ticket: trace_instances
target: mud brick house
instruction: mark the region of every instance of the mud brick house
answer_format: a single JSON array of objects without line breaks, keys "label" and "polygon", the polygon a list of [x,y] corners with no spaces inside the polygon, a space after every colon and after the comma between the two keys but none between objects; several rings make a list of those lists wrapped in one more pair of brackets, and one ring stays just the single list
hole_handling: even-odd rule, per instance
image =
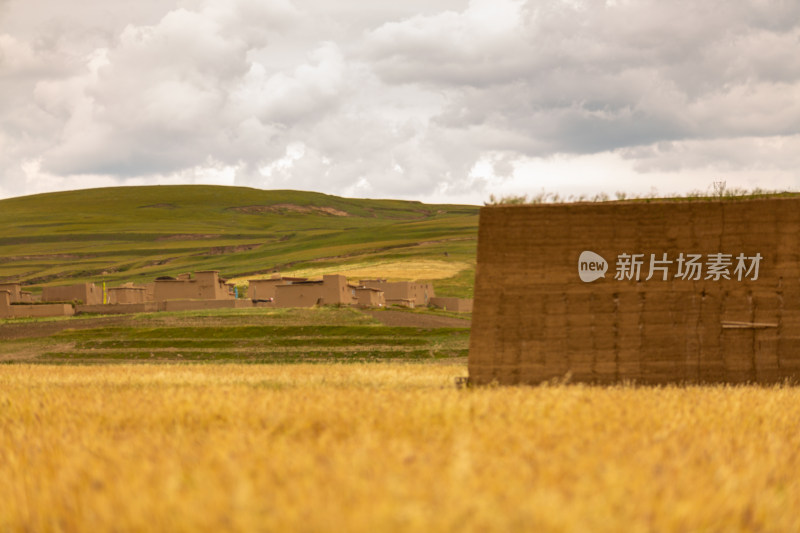
[{"label": "mud brick house", "polygon": [[366,287],[358,287],[355,289],[357,304],[358,307],[368,308],[379,307],[384,307],[386,304],[384,291],[378,289]]},{"label": "mud brick house", "polygon": [[0,283],[0,291],[9,291],[10,303],[29,303],[33,302],[33,297],[31,292],[22,290],[20,283]]},{"label": "mud brick house", "polygon": [[199,271],[194,273],[194,278],[189,274],[183,274],[175,278],[159,278],[154,282],[153,299],[158,302],[172,300],[219,300],[236,299],[232,287],[226,284],[225,280],[219,278],[219,271]]},{"label": "mud brick house", "polygon": [[276,307],[310,307],[316,305],[357,305],[356,288],[348,283],[346,277],[342,275],[325,275],[321,281],[298,281],[287,284],[275,286],[275,298],[274,303]]},{"label": "mud brick house", "polygon": [[0,319],[7,318],[51,317],[56,316],[70,316],[74,314],[74,307],[70,304],[40,304],[20,303],[12,302],[11,298],[12,294],[10,290],[4,289],[0,291]]},{"label": "mud brick house", "polygon": [[472,383],[533,384],[569,376],[572,381],[606,383],[630,380],[644,384],[681,383],[774,383],[800,376],[800,199],[775,197],[756,199],[609,202],[554,205],[492,206],[481,208],[472,332],[469,357],[469,375]]},{"label": "mud brick house", "polygon": [[420,281],[410,281],[388,282],[384,279],[370,279],[368,280],[360,280],[360,286],[376,289],[380,290],[384,292],[386,305],[399,305],[409,307],[424,306],[428,306],[431,298],[435,297],[435,295],[432,283]]},{"label": "mud brick house", "polygon": [[138,287],[130,283],[117,287],[107,289],[107,296],[108,304],[144,304],[147,300],[147,289],[144,287]]},{"label": "mud brick house", "polygon": [[275,288],[279,285],[288,285],[294,283],[307,281],[307,278],[297,277],[285,277],[277,274],[268,279],[248,280],[248,297],[255,302],[262,302],[273,301],[276,296],[276,292]]},{"label": "mud brick house", "polygon": [[97,305],[103,303],[103,298],[102,289],[98,287],[93,283],[76,284],[61,286],[43,287],[42,292],[42,302],[81,302],[86,305]]}]

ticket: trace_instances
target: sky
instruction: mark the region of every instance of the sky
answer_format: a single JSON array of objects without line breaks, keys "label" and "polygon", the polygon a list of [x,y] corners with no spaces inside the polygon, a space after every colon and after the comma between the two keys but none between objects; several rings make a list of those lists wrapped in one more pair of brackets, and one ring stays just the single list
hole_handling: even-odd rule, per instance
[{"label": "sky", "polygon": [[789,0],[267,0],[0,0],[0,199],[52,191],[116,185],[215,184],[274,189],[311,190],[348,197],[412,199],[427,202],[480,204],[494,196],[553,194],[563,196],[680,194],[711,191],[716,181],[730,188],[800,190],[800,1]]}]

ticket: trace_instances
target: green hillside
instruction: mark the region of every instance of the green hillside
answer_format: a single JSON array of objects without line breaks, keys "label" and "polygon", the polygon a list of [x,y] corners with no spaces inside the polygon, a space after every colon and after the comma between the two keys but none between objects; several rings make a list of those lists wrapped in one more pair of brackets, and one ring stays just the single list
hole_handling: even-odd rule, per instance
[{"label": "green hillside", "polygon": [[176,186],[120,187],[43,194],[0,201],[0,281],[19,281],[36,289],[45,286],[87,281],[105,281],[112,286],[128,281],[145,282],[161,276],[199,270],[219,270],[225,279],[275,272],[329,270],[349,265],[389,264],[402,265],[427,260],[427,264],[458,265],[449,279],[439,280],[435,286],[441,294],[463,296],[471,294],[477,234],[478,206],[434,205],[406,201],[349,199],[316,193],[283,190],[273,191],[236,187],[180,185]]}]

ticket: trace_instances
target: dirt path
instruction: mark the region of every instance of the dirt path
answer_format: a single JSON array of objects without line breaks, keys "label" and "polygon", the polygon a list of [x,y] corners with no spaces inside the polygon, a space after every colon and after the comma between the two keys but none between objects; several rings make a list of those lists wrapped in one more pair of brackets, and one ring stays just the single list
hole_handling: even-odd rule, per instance
[{"label": "dirt path", "polygon": [[387,326],[403,326],[429,328],[456,327],[457,328],[469,328],[471,323],[471,319],[464,319],[449,317],[399,311],[387,310],[365,310],[364,312]]}]

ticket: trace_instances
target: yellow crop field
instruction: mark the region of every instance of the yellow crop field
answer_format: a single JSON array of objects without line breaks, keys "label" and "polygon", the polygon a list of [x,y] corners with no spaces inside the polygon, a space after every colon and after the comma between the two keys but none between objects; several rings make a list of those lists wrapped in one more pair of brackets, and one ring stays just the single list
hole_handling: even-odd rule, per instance
[{"label": "yellow crop field", "polygon": [[[288,276],[314,278],[320,277],[326,274],[341,274],[353,280],[376,278],[386,279],[390,281],[407,280],[436,280],[449,278],[456,275],[460,272],[475,266],[465,262],[419,259],[417,260],[389,261],[374,261],[313,268],[306,268],[283,272],[281,274]],[[264,274],[232,279],[228,281],[241,285],[246,284],[249,279],[267,279],[273,274]]]},{"label": "yellow crop field", "polygon": [[0,531],[707,531],[800,531],[800,389],[792,387],[593,387],[577,385],[455,389],[453,378],[467,374],[463,365],[393,364],[331,365],[126,365],[86,366],[0,365]]}]

